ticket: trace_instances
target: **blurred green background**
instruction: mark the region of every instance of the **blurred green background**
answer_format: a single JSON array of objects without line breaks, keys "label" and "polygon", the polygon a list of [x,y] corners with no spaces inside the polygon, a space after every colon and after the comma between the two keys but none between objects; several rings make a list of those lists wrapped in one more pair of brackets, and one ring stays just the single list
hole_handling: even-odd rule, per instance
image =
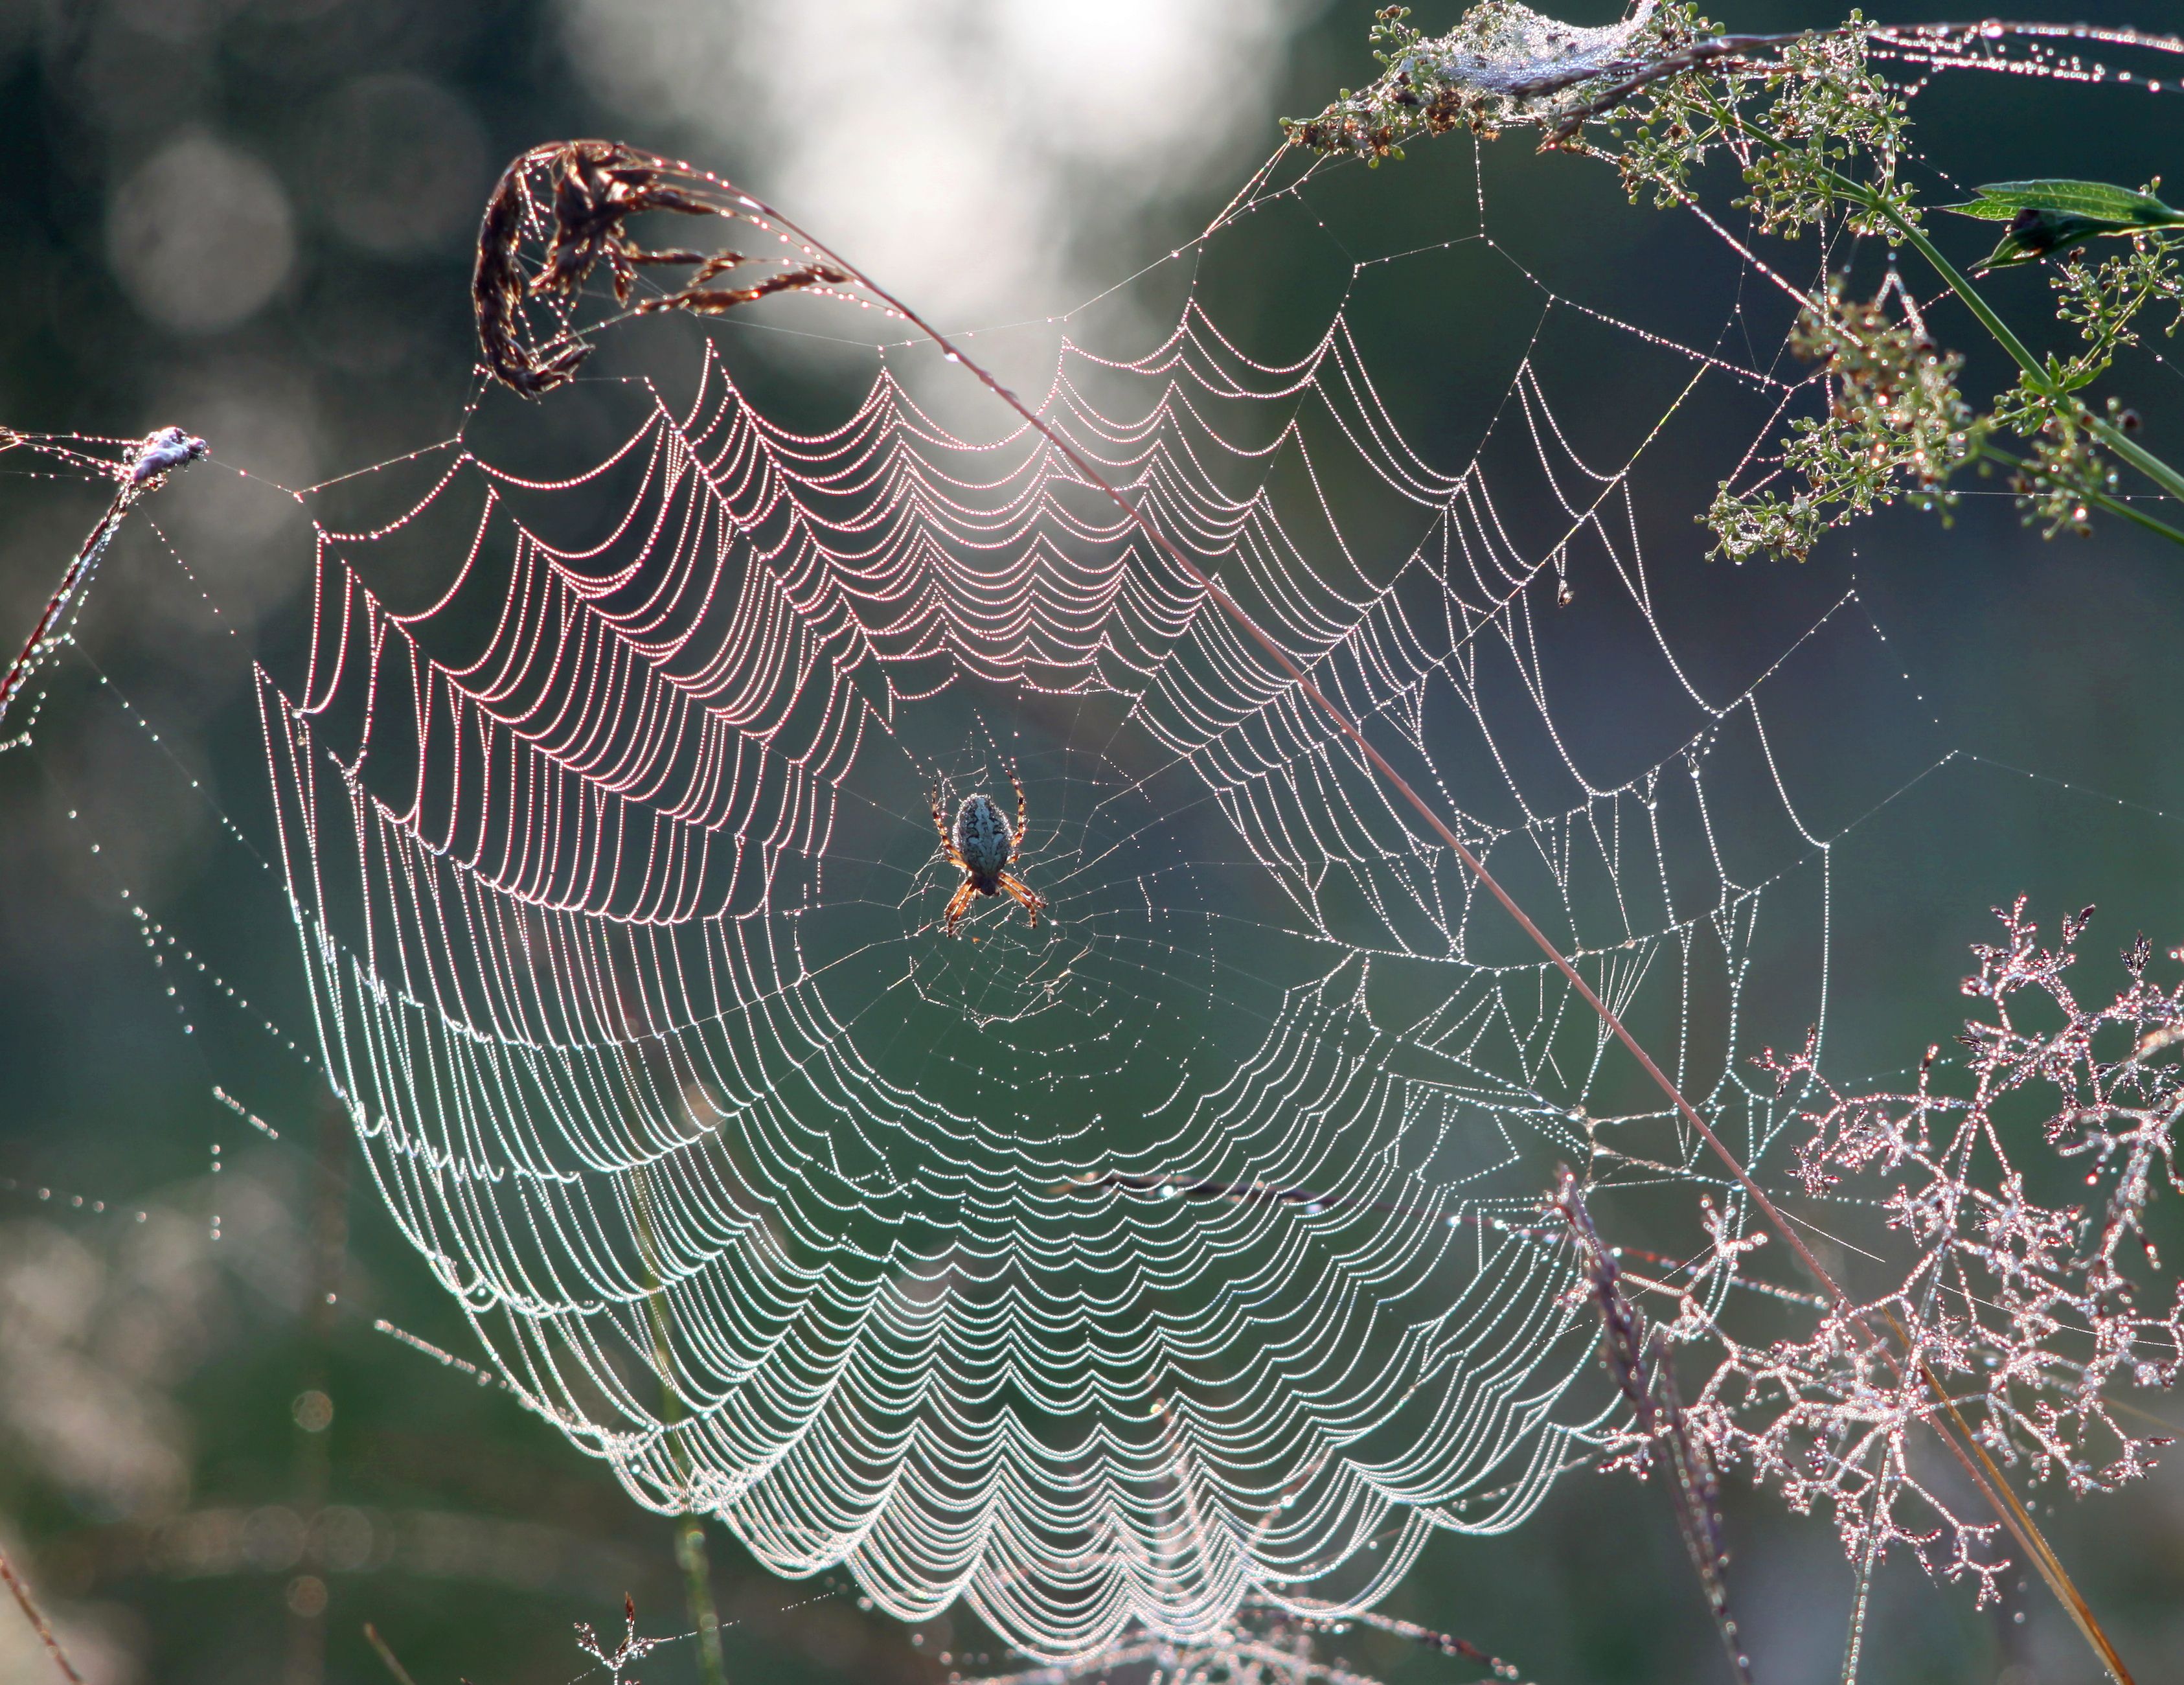
[{"label": "blurred green background", "polygon": [[[791,5],[775,0],[0,0],[0,424],[131,438],[171,421],[208,436],[220,460],[299,486],[445,437],[470,387],[470,237],[499,160],[541,139],[598,132],[682,153],[749,181],[954,327],[1050,313],[1138,269],[1202,226],[1293,115],[1367,78],[1367,6],[1335,3]],[[95,1680],[357,1682],[384,1677],[359,1631],[375,1622],[421,1682],[566,1680],[580,1671],[571,1621],[614,1627],[627,1590],[651,1631],[683,1626],[668,1526],[501,1393],[374,1332],[382,1317],[463,1353],[461,1321],[387,1222],[322,1089],[270,1036],[196,1046],[166,986],[201,958],[290,1031],[304,1027],[292,934],[265,881],[206,808],[104,828],[113,854],[86,861],[63,814],[129,814],[148,745],[63,715],[32,755],[0,756],[0,1547],[27,1569]],[[1719,676],[1747,672],[1853,583],[1908,684],[1829,695],[1820,747],[1843,762],[1820,804],[1928,742],[1975,753],[1890,810],[1884,845],[1847,851],[1834,895],[1835,1034],[1847,1069],[1891,1069],[1954,1032],[1967,945],[1990,935],[1989,907],[2027,891],[2042,915],[2098,902],[2098,957],[2144,927],[2163,949],[2184,940],[2184,767],[2172,744],[2184,577],[2175,554],[2114,527],[2049,546],[2020,530],[2005,499],[1973,499],[1953,532],[1908,513],[1873,522],[1800,568],[1711,566],[1689,518],[1750,438],[1750,417],[1726,409],[1678,457],[1675,492],[1649,509],[1649,558],[1682,652]],[[1658,1493],[1580,1474],[1511,1538],[1441,1537],[1387,1607],[1509,1656],[1542,1682],[1712,1679],[1722,1666]],[[93,613],[114,683],[147,717],[208,723],[159,750],[217,780],[246,833],[254,823],[248,659],[292,647],[304,583],[291,508],[272,494],[204,516],[181,499],[128,536]],[[1559,289],[1663,326],[1704,313],[1663,218],[1625,209],[1598,167],[1531,156],[1519,136],[1489,151],[1490,232]],[[2177,165],[2178,104],[2134,93],[1962,75],[1919,103],[1933,161],[1966,181],[2056,172],[2137,182]],[[967,1618],[910,1632],[863,1610],[845,1580],[775,1581],[716,1533],[711,1548],[733,1679],[936,1681],[990,1648]],[[2059,1549],[2147,1679],[2184,1652],[2184,1470],[2170,1466],[2123,1496],[2038,1508]],[[2078,1681],[2094,1670],[2036,1582],[1986,1614],[1900,1560],[1882,1577],[1870,1679]],[[1736,1594],[1763,1680],[1834,1678],[1849,1580],[1830,1528],[1731,1483]],[[1451,287],[1441,315],[1359,315],[1396,408],[1445,460],[1477,435],[1464,371],[1507,364],[1508,328]],[[0,457],[0,636],[20,638],[104,499],[98,487],[25,473]],[[1329,301],[1277,251],[1228,300],[1267,346],[1318,330]],[[1462,142],[1344,209],[1447,229]],[[1388,1682],[1468,1678],[1474,1671],[1379,1635],[1351,1632],[1330,1649]],[[2155,358],[2117,388],[2147,416],[2154,449],[2184,421],[2175,365]],[[825,382],[756,332],[734,341],[762,391]],[[1602,360],[1598,420],[1661,407],[1648,376]],[[0,1680],[47,1677],[27,1631],[0,1604]],[[220,602],[228,630],[209,634],[161,546],[169,536]],[[1733,8],[1732,28],[1832,22],[1809,3]],[[270,1141],[207,1097],[224,1075],[281,1134]],[[2148,0],[2071,15],[2160,27],[2167,8]],[[647,1660],[645,1679],[696,1677],[687,1643]],[[2042,282],[2015,276],[1997,295],[2036,314]],[[1608,21],[1613,0],[1571,0],[1571,22]],[[1629,706],[1602,653],[1600,712]],[[175,932],[147,937],[114,884]],[[1971,392],[2003,377],[1975,354]]]}]

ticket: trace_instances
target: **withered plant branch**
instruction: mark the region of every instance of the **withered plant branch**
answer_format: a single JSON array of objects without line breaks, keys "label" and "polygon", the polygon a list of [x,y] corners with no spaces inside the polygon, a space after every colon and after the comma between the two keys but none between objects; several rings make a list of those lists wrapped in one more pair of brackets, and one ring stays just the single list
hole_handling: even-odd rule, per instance
[{"label": "withered plant branch", "polygon": [[401,1685],[415,1685],[415,1682],[371,1623],[367,1622],[363,1625],[363,1634],[392,1677]]},{"label": "withered plant branch", "polygon": [[39,660],[58,632],[72,601],[93,572],[131,509],[142,496],[164,484],[170,472],[207,454],[206,442],[171,426],[136,444],[122,462],[111,468],[118,482],[114,497],[70,561],[21,651],[0,681],[0,723],[36,668]]},{"label": "withered plant branch", "polygon": [[25,1582],[3,1553],[0,1554],[0,1581],[5,1582],[21,1610],[63,1676],[74,1685],[84,1685],[83,1677],[73,1665]]},{"label": "withered plant branch", "polygon": [[[780,268],[749,287],[719,288],[706,283],[753,259],[736,251],[649,250],[638,245],[625,226],[631,216],[654,211],[738,220],[735,206],[719,201],[710,178],[693,177],[688,167],[610,140],[576,140],[535,147],[510,163],[489,197],[481,226],[471,287],[481,349],[494,377],[524,395],[537,396],[570,381],[592,349],[583,338],[569,332],[534,349],[524,315],[526,302],[543,298],[572,304],[598,265],[608,266],[617,304],[627,305],[638,266],[695,265],[693,279],[678,291],[638,303],[632,314],[646,315],[677,310],[714,315],[780,292],[846,282],[849,276],[823,264]],[[542,260],[526,275],[522,248],[550,215],[552,233]],[[551,210],[540,202],[540,175],[552,178]]]},{"label": "withered plant branch", "polygon": [[1712,1456],[1693,1431],[1677,1387],[1665,1330],[1649,1331],[1622,1289],[1619,1266],[1593,1223],[1574,1174],[1566,1166],[1560,1170],[1552,1208],[1568,1225],[1602,1325],[1602,1360],[1635,1413],[1641,1442],[1628,1460],[1641,1475],[1655,1451],[1669,1464],[1669,1489],[1680,1532],[1725,1653],[1739,1680],[1749,1685],[1752,1677],[1727,1596],[1726,1571],[1729,1558],[1723,1537],[1719,1487]]}]

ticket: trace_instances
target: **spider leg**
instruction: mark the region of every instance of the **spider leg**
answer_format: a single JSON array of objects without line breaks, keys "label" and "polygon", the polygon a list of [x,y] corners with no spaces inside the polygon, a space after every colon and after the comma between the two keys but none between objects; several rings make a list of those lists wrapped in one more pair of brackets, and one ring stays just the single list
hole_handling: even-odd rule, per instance
[{"label": "spider leg", "polygon": [[1017,824],[1011,842],[1010,863],[1014,864],[1021,851],[1024,837],[1027,811],[1027,802],[1025,794],[1016,770],[1012,766],[1010,775],[1011,781],[1017,797]]},{"label": "spider leg", "polygon": [[947,905],[942,922],[943,935],[952,935],[976,896],[976,884],[967,877]]},{"label": "spider leg", "polygon": [[931,793],[931,812],[946,856],[951,864],[960,870],[968,872],[968,868],[956,846],[943,814],[938,788]]},{"label": "spider leg", "polygon": [[1023,907],[1027,912],[1029,923],[1035,928],[1039,912],[1048,907],[1047,901],[1011,873],[1005,871],[997,875],[1000,887]]}]

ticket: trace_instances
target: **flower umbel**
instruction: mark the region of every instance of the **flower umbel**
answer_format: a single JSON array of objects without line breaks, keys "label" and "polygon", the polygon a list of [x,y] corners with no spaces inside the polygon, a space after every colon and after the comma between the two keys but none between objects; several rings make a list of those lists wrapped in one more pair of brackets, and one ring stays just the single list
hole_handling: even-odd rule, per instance
[{"label": "flower umbel", "polygon": [[[1748,1344],[1687,1297],[1678,1336],[1715,1342],[1721,1357],[1689,1414],[1719,1463],[1741,1465],[1801,1511],[1826,1504],[1852,1559],[1877,1560],[1901,1544],[1941,1578],[1975,1580],[1981,1603],[1997,1593],[1992,1525],[1967,1521],[1917,1470],[1917,1428],[1962,1419],[1998,1462],[2085,1495],[2144,1476],[2167,1437],[2135,1431],[2120,1421],[2114,1387],[2167,1388],[2184,1369],[2184,1286],[2163,1275],[2142,1221],[2160,1183],[2178,1186],[2174,1136],[2184,1098],[2184,982],[2164,989],[2149,976],[2153,948],[2142,935],[2123,954],[2126,985],[2104,1004],[2081,1004],[2065,979],[2092,910],[2064,921],[2059,943],[2047,948],[2020,903],[1999,912],[2004,940],[1975,949],[1981,968],[1963,989],[1986,1008],[1965,1029],[1970,1092],[1953,1096],[1938,1085],[1934,1048],[1906,1091],[1843,1093],[1818,1071],[1816,1037],[1795,1055],[1762,1057],[1785,1093],[1797,1086],[1819,1100],[1794,1171],[1807,1194],[1841,1198],[1866,1191],[1903,1241],[1882,1292],[1826,1312],[1807,1337]],[[2064,1180],[2064,1160],[2083,1160],[2084,1203],[2047,1204],[2035,1190]],[[1946,1398],[1924,1381],[1928,1370],[1945,1382]]]}]

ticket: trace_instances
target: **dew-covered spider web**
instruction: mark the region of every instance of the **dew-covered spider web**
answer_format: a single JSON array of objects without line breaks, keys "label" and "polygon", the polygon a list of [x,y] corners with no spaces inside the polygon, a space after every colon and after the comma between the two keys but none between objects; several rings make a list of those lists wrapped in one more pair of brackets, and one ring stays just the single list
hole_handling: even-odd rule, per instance
[{"label": "dew-covered spider web", "polygon": [[[783,1573],[840,1565],[905,1618],[965,1599],[1010,1642],[1041,1655],[1081,1654],[1134,1622],[1178,1642],[1219,1632],[1247,1598],[1311,1608],[1369,1604],[1441,1529],[1508,1530],[1593,1450],[1614,1403],[1568,1252],[1540,1214],[1559,1163],[1695,1234],[1692,1192],[1724,1179],[1572,991],[1316,705],[1070,458],[850,280],[709,324],[676,315],[602,330],[573,381],[529,400],[487,382],[447,442],[297,494],[309,523],[309,633],[256,671],[272,803],[261,835],[300,939],[313,1043],[387,1205],[518,1394],[656,1509],[716,1516]],[[1205,234],[1078,311],[957,338],[1294,659],[1487,863],[1747,1163],[1763,1163],[1791,1112],[1750,1056],[1828,1022],[1839,878],[1918,847],[1892,801],[1953,762],[1951,741],[1843,575],[1708,566],[1694,514],[1813,378],[1782,349],[1795,300],[1742,246],[1695,220],[1632,209],[1600,165],[1457,137],[1378,173],[1290,159],[1255,179]],[[1013,822],[1017,781],[1028,811],[1015,868],[1049,910],[983,897],[953,938],[939,923],[958,884],[933,817],[983,792]],[[1807,252],[1806,284],[1850,248]],[[746,243],[782,230],[752,207]]]},{"label": "dew-covered spider web", "polygon": [[[418,464],[423,500],[324,533],[308,675],[262,691],[283,845],[325,1056],[393,1208],[524,1393],[655,1505],[720,1515],[769,1564],[801,1572],[847,1558],[888,1606],[913,1615],[966,1592],[998,1628],[1036,1650],[1078,1649],[1134,1616],[1178,1633],[1217,1625],[1248,1588],[1363,1599],[1403,1572],[1435,1525],[1507,1528],[1587,1447],[1604,1399],[1580,1387],[1595,1333],[1535,1214],[1553,1163],[1593,1156],[1594,1115],[1624,1111],[1602,1029],[1306,700],[1041,437],[989,409],[961,423],[920,397],[933,372],[890,349],[845,420],[791,428],[745,396],[731,354],[709,341],[522,408],[493,393],[458,443]],[[1660,1031],[1693,1094],[1758,1157],[1772,1118],[1730,1061],[1736,1009],[1781,931],[1801,1024],[1820,1013],[1826,840],[1788,796],[1763,672],[1713,688],[1688,674],[1649,603],[1641,477],[1702,382],[1763,415],[1782,379],[1555,300],[1478,234],[1476,185],[1428,251],[1343,259],[1314,191],[1280,192],[1174,263],[1184,293],[1172,331],[1123,357],[1060,337],[1039,410],[1299,659],[1532,906],[1611,1004]],[[1446,290],[1513,335],[1465,372],[1466,447],[1413,444],[1383,392],[1359,320],[1412,287]],[[944,938],[940,912],[957,884],[930,812],[1016,780],[1028,804],[1017,870],[1050,905],[1037,927],[1001,899]],[[1321,320],[1291,355],[1257,354],[1211,302],[1224,268],[1302,237]],[[1555,392],[1551,369],[1597,354],[1649,359],[1654,407],[1605,425]],[[1612,749],[1613,721],[1568,717],[1564,688],[1602,659],[1674,729]],[[373,589],[376,560],[428,527],[445,573],[405,611]],[[1609,1139],[1680,1175],[1694,1153],[1642,1099]]]}]

